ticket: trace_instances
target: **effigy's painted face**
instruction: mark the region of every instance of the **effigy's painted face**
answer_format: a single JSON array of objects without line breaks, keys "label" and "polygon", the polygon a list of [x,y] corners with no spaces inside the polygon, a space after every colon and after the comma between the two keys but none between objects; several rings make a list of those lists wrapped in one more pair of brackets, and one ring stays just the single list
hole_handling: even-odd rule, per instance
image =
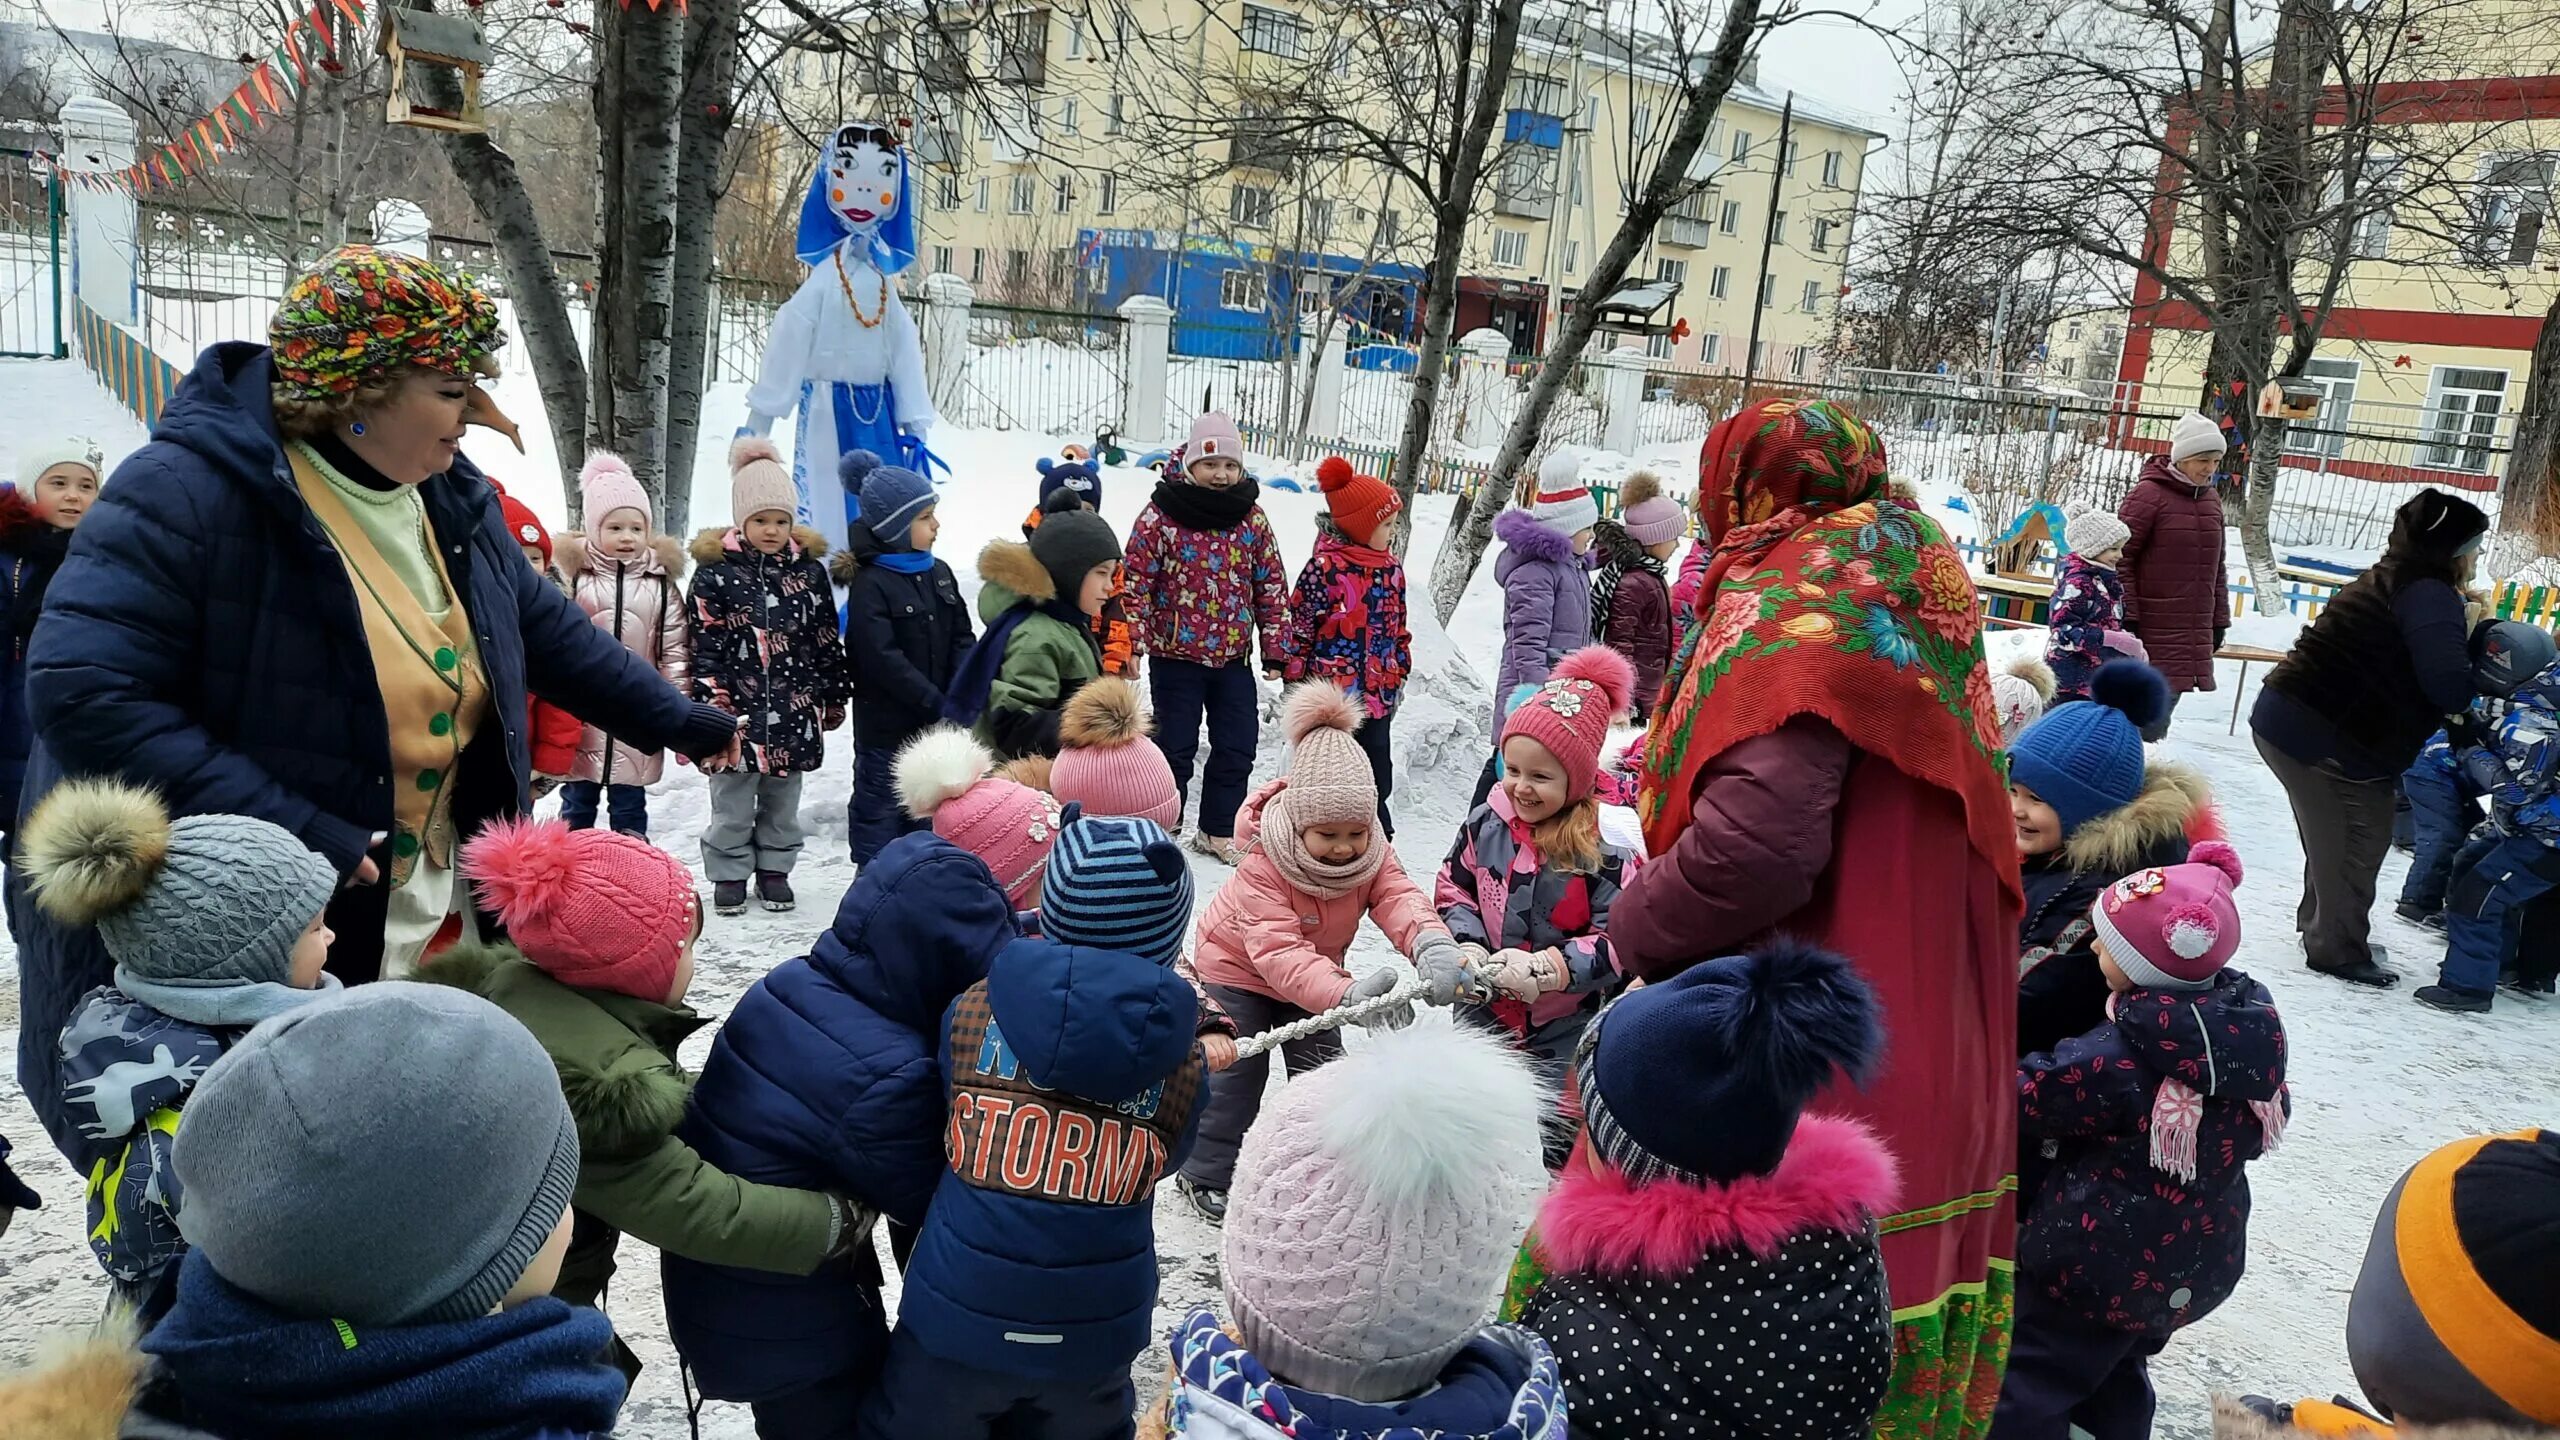
[{"label": "effigy's painted face", "polygon": [[829,148],[826,175],[830,207],[854,234],[869,236],[895,214],[899,200],[900,159],[894,137],[883,126],[856,124],[841,128]]}]

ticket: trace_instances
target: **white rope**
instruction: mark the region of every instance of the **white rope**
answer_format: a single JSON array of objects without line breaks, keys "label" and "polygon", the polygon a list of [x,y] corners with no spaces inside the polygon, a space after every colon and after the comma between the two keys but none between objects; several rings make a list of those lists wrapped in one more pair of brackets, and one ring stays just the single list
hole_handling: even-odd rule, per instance
[{"label": "white rope", "polygon": [[1384,994],[1358,1000],[1237,1040],[1236,1048],[1237,1059],[1250,1058],[1297,1039],[1360,1022],[1388,1010],[1420,1001],[1429,987],[1418,973],[1408,973],[1395,988]]}]

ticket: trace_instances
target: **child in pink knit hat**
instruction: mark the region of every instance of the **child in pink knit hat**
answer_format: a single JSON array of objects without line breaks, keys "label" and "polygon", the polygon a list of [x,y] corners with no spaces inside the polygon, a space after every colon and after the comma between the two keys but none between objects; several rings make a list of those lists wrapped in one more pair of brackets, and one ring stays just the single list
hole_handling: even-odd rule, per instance
[{"label": "child in pink knit hat", "polygon": [[1554,1082],[1559,1122],[1550,1129],[1549,1164],[1562,1165],[1573,1129],[1560,1078],[1591,1018],[1624,985],[1605,932],[1613,903],[1643,862],[1637,853],[1605,839],[1600,826],[1599,764],[1613,718],[1627,713],[1635,671],[1626,658],[1606,645],[1590,645],[1563,657],[1549,680],[1509,713],[1501,737],[1504,778],[1462,824],[1436,884],[1438,910],[1463,952],[1460,968],[1425,972],[1433,1003],[1460,1002],[1459,1023],[1491,1029],[1539,1061]]},{"label": "child in pink knit hat", "polygon": [[1556,1361],[1547,1342],[1524,1328],[1490,1323],[1519,1238],[1546,1180],[1538,1161],[1540,1090],[1528,1066],[1485,1036],[1439,1025],[1378,1034],[1366,1047],[1288,1086],[1244,1142],[1223,1234],[1220,1273],[1229,1321],[1198,1307],[1171,1333],[1169,1394],[1141,1421],[1141,1438],[1357,1435],[1505,1436],[1512,1440],[1564,1440],[1567,1422]]},{"label": "child in pink knit hat", "polygon": [[[1308,682],[1292,690],[1284,707],[1283,728],[1292,746],[1289,774],[1251,795],[1238,814],[1237,835],[1246,852],[1235,873],[1204,910],[1197,927],[1196,970],[1203,987],[1245,1034],[1256,1034],[1353,1001],[1388,994],[1401,977],[1389,966],[1354,980],[1344,961],[1365,916],[1425,972],[1460,966],[1457,945],[1377,828],[1377,790],[1367,757],[1354,736],[1362,718],[1360,704],[1331,682]],[[1213,1223],[1223,1216],[1238,1145],[1260,1108],[1270,1062],[1263,1054],[1214,1075],[1197,1145],[1182,1170],[1181,1189]],[[1302,1074],[1342,1054],[1338,1032],[1327,1030],[1282,1045],[1291,1075]],[[1370,1018],[1369,1024],[1403,1023],[1392,1014]]]},{"label": "child in pink knit hat", "polygon": [[[588,533],[562,533],[554,543],[560,571],[571,581],[573,597],[588,616],[680,690],[689,688],[692,633],[687,602],[678,586],[688,562],[677,540],[656,532],[650,499],[625,460],[599,451],[588,458],[579,477]],[[562,786],[561,816],[575,829],[595,824],[601,803],[615,831],[645,837],[648,832],[646,789],[663,775],[663,751],[638,749],[591,723],[584,730],[570,781]]]},{"label": "child in pink knit hat", "polygon": [[912,819],[930,824],[933,832],[977,856],[989,866],[1019,912],[1037,907],[1041,883],[1062,819],[1058,801],[1036,788],[993,774],[994,757],[967,732],[944,725],[924,732],[900,750],[894,771],[901,802]]},{"label": "child in pink knit hat", "polygon": [[1059,752],[1049,767],[1047,788],[1060,801],[1077,803],[1086,816],[1148,818],[1170,832],[1178,823],[1181,799],[1166,758],[1150,737],[1151,725],[1141,706],[1135,685],[1114,675],[1088,682],[1067,701],[1061,712]]},{"label": "child in pink knit hat", "polygon": [[1992,1433],[2059,1434],[2071,1423],[2101,1435],[2147,1435],[2153,1414],[2146,1362],[2178,1331],[2211,1313],[2236,1288],[2245,1267],[2249,1192],[2244,1167],[2279,1142],[2289,1110],[2284,1029],[2265,987],[2228,964],[2242,937],[2232,892],[2243,874],[2236,852],[2219,840],[2195,844],[2188,863],[2140,869],[2110,885],[2088,912],[2111,993],[2107,1021],[2083,1035],[2017,1062],[2021,1141],[2050,1157],[2033,1196],[2022,1196],[2014,1340]]},{"label": "child in pink knit hat", "polygon": [[594,1304],[614,1270],[613,1253],[622,1231],[666,1252],[711,1263],[804,1276],[864,1238],[872,1217],[853,1203],[823,1193],[758,1184],[721,1172],[675,1134],[692,1084],[674,1049],[703,1022],[686,1003],[704,916],[690,873],[680,861],[634,837],[520,817],[491,825],[462,848],[460,871],[513,942],[466,942],[431,959],[416,978],[472,990],[520,1021],[551,1055],[581,1140],[575,1232],[553,1293],[575,1304]]}]

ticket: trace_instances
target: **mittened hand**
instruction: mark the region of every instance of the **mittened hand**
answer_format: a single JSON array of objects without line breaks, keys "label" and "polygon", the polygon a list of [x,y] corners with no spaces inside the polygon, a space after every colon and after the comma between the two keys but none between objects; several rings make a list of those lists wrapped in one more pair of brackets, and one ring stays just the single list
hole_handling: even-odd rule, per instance
[{"label": "mittened hand", "polygon": [[1503,997],[1528,1004],[1543,995],[1563,988],[1561,969],[1552,950],[1533,952],[1517,949],[1506,949],[1494,955],[1490,962],[1492,969],[1487,979]]},{"label": "mittened hand", "polygon": [[829,1199],[836,1212],[838,1223],[837,1243],[827,1258],[838,1259],[853,1255],[870,1244],[870,1237],[880,1217],[878,1211],[854,1198],[830,1194]]},{"label": "mittened hand", "polygon": [[1480,997],[1485,989],[1472,972],[1480,965],[1483,953],[1480,948],[1462,946],[1446,935],[1430,935],[1420,942],[1414,960],[1417,971],[1428,987],[1424,998],[1434,1006],[1448,1006],[1472,994]]},{"label": "mittened hand", "polygon": [[[1362,977],[1345,997],[1346,1004],[1372,999],[1389,994],[1397,988],[1401,978],[1392,968],[1382,968]],[[1413,1006],[1408,1002],[1371,1015],[1360,1021],[1364,1028],[1401,1029],[1413,1021]]]}]

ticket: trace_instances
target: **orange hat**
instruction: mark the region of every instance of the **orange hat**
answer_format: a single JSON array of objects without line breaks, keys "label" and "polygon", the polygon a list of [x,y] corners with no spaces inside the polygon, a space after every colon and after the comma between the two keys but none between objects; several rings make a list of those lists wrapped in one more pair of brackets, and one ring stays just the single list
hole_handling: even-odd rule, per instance
[{"label": "orange hat", "polygon": [[1373,547],[1386,521],[1404,508],[1402,499],[1389,484],[1376,476],[1357,474],[1348,461],[1338,456],[1325,458],[1318,466],[1316,476],[1320,490],[1325,494],[1333,522],[1355,543]]}]

